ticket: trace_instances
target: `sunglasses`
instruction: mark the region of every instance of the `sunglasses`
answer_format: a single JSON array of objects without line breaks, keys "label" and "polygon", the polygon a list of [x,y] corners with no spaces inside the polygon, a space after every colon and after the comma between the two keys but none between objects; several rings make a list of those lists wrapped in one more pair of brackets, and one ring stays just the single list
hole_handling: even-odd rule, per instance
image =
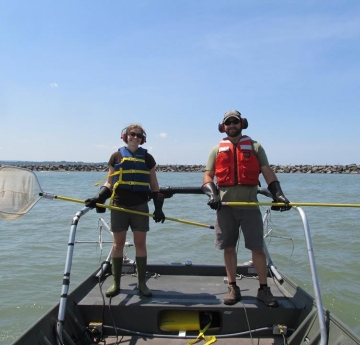
[{"label": "sunglasses", "polygon": [[228,126],[232,124],[236,125],[240,123],[240,119],[234,118],[236,119],[229,119],[224,122],[225,125]]},{"label": "sunglasses", "polygon": [[127,134],[131,136],[131,137],[135,137],[141,139],[144,137],[143,134],[140,133],[130,132]]}]

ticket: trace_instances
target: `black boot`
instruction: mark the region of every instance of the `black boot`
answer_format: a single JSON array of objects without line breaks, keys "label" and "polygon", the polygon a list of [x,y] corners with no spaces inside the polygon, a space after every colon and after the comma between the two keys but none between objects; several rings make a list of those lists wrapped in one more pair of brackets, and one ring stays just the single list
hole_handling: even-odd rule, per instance
[{"label": "black boot", "polygon": [[122,273],[122,269],[123,259],[122,257],[118,258],[112,258],[112,267],[113,283],[111,287],[106,291],[105,295],[108,297],[112,297],[116,295],[117,295],[120,290],[120,281]]},{"label": "black boot", "polygon": [[137,285],[139,292],[144,296],[149,297],[153,296],[151,291],[146,285],[145,278],[146,280],[146,273],[147,257],[136,257],[137,274],[138,278],[138,287]]}]

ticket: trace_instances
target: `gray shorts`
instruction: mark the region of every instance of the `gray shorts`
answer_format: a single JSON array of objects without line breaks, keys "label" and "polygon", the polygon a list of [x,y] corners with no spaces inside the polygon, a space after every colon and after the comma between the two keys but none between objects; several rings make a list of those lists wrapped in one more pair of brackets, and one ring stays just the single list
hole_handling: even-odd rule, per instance
[{"label": "gray shorts", "polygon": [[223,249],[231,247],[236,247],[240,232],[240,227],[243,234],[246,248],[250,250],[259,250],[263,248],[263,225],[262,216],[259,208],[240,208],[228,206],[223,206],[217,213],[215,224],[215,248],[219,249]]},{"label": "gray shorts", "polygon": [[[118,232],[127,231],[130,226],[132,231],[138,231],[145,232],[149,231],[149,217],[131,213],[127,212],[111,210],[111,232]],[[125,207],[119,206],[119,207],[131,210],[138,211],[145,213],[149,213],[148,203],[147,202],[140,205],[129,207]]]}]

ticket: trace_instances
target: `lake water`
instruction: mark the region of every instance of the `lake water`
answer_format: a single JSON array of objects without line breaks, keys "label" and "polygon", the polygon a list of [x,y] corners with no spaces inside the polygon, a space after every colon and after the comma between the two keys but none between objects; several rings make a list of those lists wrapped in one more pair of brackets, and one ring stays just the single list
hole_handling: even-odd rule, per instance
[{"label": "lake water", "polygon": [[[83,205],[68,201],[41,199],[27,214],[15,221],[0,220],[1,239],[0,262],[0,345],[10,344],[55,304],[59,302],[70,228],[73,216]],[[360,226],[359,222],[360,208],[303,207],[309,220],[315,257],[324,307],[328,308],[356,333],[360,336]],[[215,250],[213,231],[207,228],[170,221],[158,225],[151,219],[151,229],[148,235],[148,251],[149,261],[166,262],[183,262],[190,259],[194,263],[223,264],[222,251]],[[295,282],[313,295],[309,262],[302,222],[296,209],[288,212],[271,212],[271,235],[266,241],[274,264]],[[356,204],[360,202],[360,175],[314,174],[277,174],[285,195],[293,202],[313,202],[317,203]],[[99,187],[93,187],[105,174],[98,172],[36,172],[42,190],[59,195],[83,200],[97,193]],[[166,216],[204,224],[213,225],[215,214],[206,204],[207,195],[175,195],[165,201],[163,209]],[[99,243],[76,243],[71,274],[70,292],[106,258],[112,244],[104,243],[101,250]],[[202,186],[202,173],[158,173],[160,187]],[[109,211],[100,215],[93,210],[85,215],[79,222],[76,239],[97,241],[99,236],[98,225],[99,216],[109,219]],[[250,252],[244,248],[244,243],[241,237],[238,249],[238,262],[243,263],[251,258]],[[134,250],[132,246],[129,250],[129,256],[134,257]],[[260,195],[259,201],[270,201]],[[127,240],[132,242],[132,235],[130,231]]]}]

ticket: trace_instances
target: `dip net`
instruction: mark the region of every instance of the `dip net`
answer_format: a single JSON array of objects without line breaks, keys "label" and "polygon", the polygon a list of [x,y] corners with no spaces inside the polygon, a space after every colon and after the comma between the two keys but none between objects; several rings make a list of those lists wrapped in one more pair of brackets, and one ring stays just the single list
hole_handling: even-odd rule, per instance
[{"label": "dip net", "polygon": [[26,169],[10,166],[2,166],[0,169],[0,217],[7,220],[15,220],[28,212],[37,202],[42,197],[39,195],[42,191],[37,178],[33,172]]}]

